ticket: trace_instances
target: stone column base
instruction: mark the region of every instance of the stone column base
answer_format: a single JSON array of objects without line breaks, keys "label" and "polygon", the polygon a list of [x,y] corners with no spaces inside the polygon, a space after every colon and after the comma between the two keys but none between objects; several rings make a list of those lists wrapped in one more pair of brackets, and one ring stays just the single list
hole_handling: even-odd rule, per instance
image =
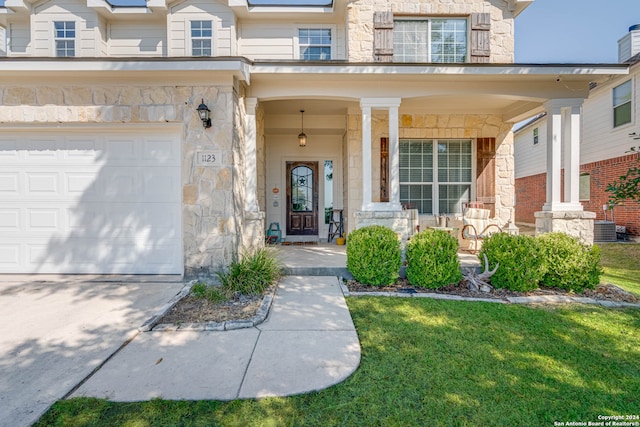
[{"label": "stone column base", "polygon": [[248,249],[248,248],[264,246],[265,242],[265,212],[259,211],[246,211],[244,214],[244,226],[241,241],[242,249]]},{"label": "stone column base", "polygon": [[393,230],[400,238],[404,243],[410,235],[409,231],[410,223],[409,217],[410,213],[406,210],[400,211],[354,211],[355,225],[355,229],[357,229],[372,225],[380,225],[385,226]]},{"label": "stone column base", "polygon": [[597,215],[593,212],[583,211],[540,211],[534,213],[536,220],[536,227],[535,236],[545,233],[552,232],[562,232],[572,236],[576,237],[585,244],[592,245],[594,240],[594,221]]}]

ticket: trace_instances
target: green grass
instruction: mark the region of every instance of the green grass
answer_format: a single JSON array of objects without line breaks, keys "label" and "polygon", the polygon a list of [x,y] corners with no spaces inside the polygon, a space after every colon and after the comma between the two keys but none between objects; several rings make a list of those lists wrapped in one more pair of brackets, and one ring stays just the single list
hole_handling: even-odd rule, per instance
[{"label": "green grass", "polygon": [[601,264],[604,269],[604,273],[601,277],[600,282],[614,284],[640,297],[640,244],[624,244],[612,243],[610,244],[598,244],[601,249]]},{"label": "green grass", "polygon": [[614,310],[593,306],[576,305],[542,309],[525,306],[416,299],[360,297],[347,299],[362,345],[362,360],[359,369],[343,383],[323,391],[294,397],[226,402],[172,402],[159,400],[137,403],[113,403],[102,400],[81,398],[57,402],[39,422],[38,426],[257,426],[511,426],[517,425],[550,426],[556,421],[597,421],[598,415],[637,414],[640,407],[640,309]]}]

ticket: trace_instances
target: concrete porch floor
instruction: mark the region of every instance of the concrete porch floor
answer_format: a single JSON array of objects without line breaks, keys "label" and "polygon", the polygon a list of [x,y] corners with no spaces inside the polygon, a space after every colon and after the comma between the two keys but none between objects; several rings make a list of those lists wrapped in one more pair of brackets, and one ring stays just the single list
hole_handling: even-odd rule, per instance
[{"label": "concrete porch floor", "polygon": [[[313,245],[280,245],[274,246],[278,250],[280,258],[288,269],[288,275],[323,276],[333,275],[348,278],[352,277],[346,267],[347,260],[346,251],[346,245],[337,245],[334,243],[321,243]],[[480,267],[480,263],[476,255],[466,252],[459,252],[458,255],[462,269],[475,268]]]}]

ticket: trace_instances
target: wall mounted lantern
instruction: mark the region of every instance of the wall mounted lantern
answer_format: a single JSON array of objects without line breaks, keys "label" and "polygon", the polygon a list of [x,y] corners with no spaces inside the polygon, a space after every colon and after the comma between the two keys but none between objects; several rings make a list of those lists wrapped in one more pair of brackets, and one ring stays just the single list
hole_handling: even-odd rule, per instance
[{"label": "wall mounted lantern", "polygon": [[303,128],[303,123],[304,125],[303,119],[303,115],[305,111],[306,110],[300,110],[301,114],[301,132],[298,136],[299,146],[301,147],[305,147],[307,142],[307,135],[304,133]]},{"label": "wall mounted lantern", "polygon": [[202,98],[202,103],[198,106],[197,111],[202,122],[204,128],[209,128],[211,127],[211,123],[210,112],[211,112],[208,107],[204,104],[204,100]]}]

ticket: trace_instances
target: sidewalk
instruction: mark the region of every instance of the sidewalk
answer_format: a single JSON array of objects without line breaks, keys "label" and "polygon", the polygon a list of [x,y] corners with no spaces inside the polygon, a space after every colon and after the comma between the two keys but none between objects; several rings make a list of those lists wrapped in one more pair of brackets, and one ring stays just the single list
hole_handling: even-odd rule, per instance
[{"label": "sidewalk", "polygon": [[176,400],[227,400],[292,395],[323,389],[343,381],[357,369],[360,359],[360,344],[338,280],[335,276],[286,276],[280,284],[265,322],[255,327],[221,332],[169,331],[141,333],[106,363],[71,395],[105,398],[115,401],[139,401],[158,397]]}]

